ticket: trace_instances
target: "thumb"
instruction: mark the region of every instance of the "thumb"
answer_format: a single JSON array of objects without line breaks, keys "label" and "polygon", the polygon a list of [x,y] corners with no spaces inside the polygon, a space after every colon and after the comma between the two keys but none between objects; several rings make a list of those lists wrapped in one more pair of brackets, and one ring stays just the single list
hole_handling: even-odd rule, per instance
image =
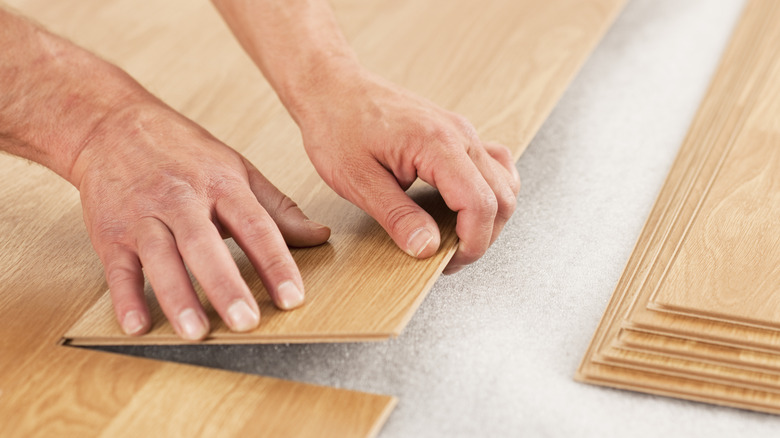
[{"label": "thumb", "polygon": [[266,210],[277,225],[287,245],[293,247],[310,247],[325,243],[330,238],[330,228],[310,220],[297,205],[294,201],[282,193],[253,166],[247,162],[249,181],[250,187],[259,202]]},{"label": "thumb", "polygon": [[[410,198],[399,185],[398,180],[377,162],[372,161],[360,169],[361,176],[357,177],[347,177],[347,186],[341,195],[365,211],[371,216],[383,227],[399,248],[415,258],[426,258],[432,256],[437,250],[440,244],[440,235],[438,227],[433,218]],[[361,184],[355,184],[356,180]]]}]

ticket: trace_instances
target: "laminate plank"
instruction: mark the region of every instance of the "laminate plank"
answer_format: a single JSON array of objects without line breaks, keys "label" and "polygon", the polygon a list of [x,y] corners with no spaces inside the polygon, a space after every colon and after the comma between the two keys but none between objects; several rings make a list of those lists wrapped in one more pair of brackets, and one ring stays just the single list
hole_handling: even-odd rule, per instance
[{"label": "laminate plank", "polygon": [[622,329],[618,339],[621,348],[632,351],[657,353],[665,356],[698,361],[713,364],[724,364],[742,369],[768,373],[780,374],[780,355],[773,353],[755,351],[742,348],[725,346],[666,335],[659,335],[626,329]]},{"label": "laminate plank", "polygon": [[[745,128],[751,135],[742,135],[741,144],[735,146],[720,169],[720,175],[710,191],[668,270],[664,280],[651,298],[651,303],[667,310],[697,316],[780,329],[780,231],[780,164],[780,130],[773,127],[780,112],[780,87],[766,87],[767,95],[751,115]],[[780,82],[780,64],[767,82],[774,83]]]},{"label": "laminate plank", "polygon": [[[223,26],[213,22],[218,18],[197,16],[182,23],[179,36],[160,29],[173,42],[163,42],[143,51],[132,50],[147,28],[150,33],[164,26],[164,18],[157,17],[150,23],[135,17],[127,18],[125,9],[96,6],[107,25],[135,31],[108,49],[102,42],[83,37],[90,48],[107,56],[121,52],[118,63],[174,106],[227,141],[255,163],[283,191],[290,195],[311,218],[332,227],[331,242],[316,248],[292,250],[307,287],[307,304],[291,313],[275,309],[245,255],[233,243],[229,244],[241,271],[261,306],[262,322],[254,332],[232,334],[201,295],[212,325],[210,343],[315,342],[377,340],[399,335],[457,247],[453,216],[433,189],[419,182],[409,193],[436,218],[442,231],[442,249],[428,260],[415,260],[404,254],[369,216],[334,194],[320,179],[306,159],[297,129]],[[374,70],[444,106],[468,116],[483,137],[504,142],[518,158],[621,6],[622,0],[592,0],[574,3],[562,0],[548,2],[499,0],[478,4],[462,0],[455,2],[439,0],[432,2],[377,2],[382,14],[381,20],[351,2],[336,3],[338,16],[362,61]],[[162,316],[150,287],[145,290],[155,319],[153,330],[141,337],[126,337],[115,322],[107,293],[64,335],[73,345],[122,344],[166,344],[182,342]],[[192,80],[186,81],[172,73],[186,69],[181,60],[171,59],[170,52],[184,44],[197,46],[197,57],[215,60],[213,68],[200,67]],[[174,8],[180,18],[199,6],[186,5]],[[61,25],[60,31],[78,36],[80,29]],[[448,25],[455,22],[470,24],[457,29]],[[193,89],[206,90],[193,99]],[[223,65],[230,65],[231,75],[226,75]],[[287,146],[277,149],[267,148],[267,144]],[[132,24],[109,22],[120,18]],[[151,58],[156,70],[148,71]]]},{"label": "laminate plank", "polygon": [[656,372],[671,376],[695,379],[700,381],[726,385],[731,385],[780,395],[780,377],[776,374],[747,370],[740,368],[694,360],[683,359],[654,353],[624,349],[614,345],[611,349],[596,358],[597,362],[607,365],[616,365],[641,371]]},{"label": "laminate plank", "polygon": [[724,346],[728,346],[760,352],[775,353],[780,353],[780,333],[776,330],[753,326],[697,317],[670,312],[660,311],[648,308],[649,296],[643,296],[637,302],[623,326],[641,332],[672,336]]}]

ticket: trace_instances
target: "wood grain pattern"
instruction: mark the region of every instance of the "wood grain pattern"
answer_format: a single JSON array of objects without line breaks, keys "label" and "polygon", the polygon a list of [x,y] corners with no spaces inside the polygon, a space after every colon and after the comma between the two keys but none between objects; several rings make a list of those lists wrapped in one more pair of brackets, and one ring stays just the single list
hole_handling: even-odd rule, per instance
[{"label": "wood grain pattern", "polygon": [[[307,290],[307,304],[291,313],[275,309],[250,263],[237,246],[230,244],[241,271],[261,306],[262,322],[253,333],[231,333],[201,295],[213,328],[209,343],[309,342],[375,340],[398,336],[448,261],[455,249],[454,218],[435,191],[421,182],[410,189],[413,196],[435,217],[442,230],[442,249],[429,260],[419,261],[405,255],[370,217],[337,196],[323,184],[306,159],[297,128],[274,98],[218,18],[196,13],[197,20],[187,20],[170,40],[139,52],[134,38],[111,43],[110,47],[86,37],[83,42],[104,55],[123,54],[117,61],[166,100],[241,151],[314,219],[333,227],[330,243],[317,248],[294,250],[293,254],[301,270]],[[338,3],[339,16],[359,56],[370,68],[472,119],[484,139],[495,139],[507,144],[518,158],[621,5],[623,0],[564,1],[498,0],[485,3],[440,1],[427,2],[379,1],[369,10],[348,2]],[[156,323],[150,333],[141,337],[126,337],[115,322],[108,292],[64,335],[73,344],[162,344],[182,342],[162,315],[148,284],[146,290]],[[176,72],[182,62],[168,55],[184,41],[197,48],[197,57],[214,60],[215,68],[200,68],[190,84],[182,80],[182,73],[163,76],[157,71]],[[140,18],[130,23],[102,24],[132,30],[155,28],[164,17],[149,23]],[[180,16],[203,5],[166,6],[160,7]],[[98,13],[107,15],[124,12],[96,4]],[[192,88],[209,90],[194,102]],[[470,23],[445,33],[451,23]],[[154,59],[155,71],[149,71],[149,59]],[[380,7],[381,19],[372,15]],[[62,32],[80,32],[62,27]]]},{"label": "wood grain pattern", "polygon": [[[723,227],[740,228],[732,222],[738,217],[766,230],[764,237],[771,246],[780,229],[770,226],[777,217],[751,217],[753,211],[770,212],[777,206],[754,205],[751,214],[740,216],[740,210],[733,205],[733,193],[724,185],[744,181],[743,189],[752,191],[744,200],[774,197],[762,192],[776,177],[770,173],[754,178],[774,165],[779,127],[775,121],[780,64],[773,53],[780,41],[780,32],[775,25],[780,17],[780,5],[767,0],[754,0],[749,3],[725,53],[717,72],[644,228],[576,376],[582,381],[780,414],[780,401],[777,397],[777,374],[773,368],[778,359],[776,331],[659,311],[660,306],[648,306],[650,297],[666,279],[681,281],[671,265],[691,263],[699,269],[710,269],[703,251],[679,251],[691,229],[709,244],[725,252],[733,242],[722,234],[697,231],[695,223],[710,225],[720,220]],[[772,283],[775,265],[754,261],[749,272],[741,274],[755,276],[744,283],[749,287]],[[734,280],[741,277],[689,272],[695,278],[685,284],[699,293],[714,285],[710,281]],[[769,348],[763,353],[743,349],[745,345]],[[744,168],[751,163],[744,157],[752,157],[753,173],[748,177]],[[751,187],[748,180],[760,182]],[[752,205],[745,201],[737,206]],[[764,156],[760,160],[753,153]]]},{"label": "wood grain pattern", "polygon": [[[712,186],[668,270],[665,279],[651,298],[651,303],[672,311],[780,329],[780,235],[777,231],[780,227],[780,131],[777,127],[780,110],[780,87],[768,87],[744,128],[751,135],[743,135],[725,159],[719,171],[721,175]],[[768,79],[769,84],[780,82],[780,65],[776,65]]]},{"label": "wood grain pattern", "polygon": [[[396,402],[390,397],[159,362],[61,346],[62,334],[105,293],[106,287],[100,262],[92,250],[83,225],[77,191],[49,171],[13,157],[0,155],[0,314],[0,433],[3,437],[98,436],[274,436],[363,437],[376,435]],[[399,331],[444,264],[455,242],[451,234],[441,254],[427,262],[417,262],[396,251],[390,252],[391,242],[363,213],[338,198],[323,185],[304,156],[297,130],[271,91],[207,2],[114,0],[13,0],[5,3],[128,70],[157,95],[241,151],[315,218],[334,226],[334,237],[328,246],[295,253],[309,285],[309,307],[286,315],[263,303],[264,324],[291,337],[321,333],[328,319],[337,318],[346,325],[328,334],[344,339],[356,334],[341,310],[373,308],[378,321],[360,324],[360,338]],[[366,64],[397,81],[471,117],[487,137],[512,145],[518,157],[623,2],[615,0],[560,1],[426,2],[380,0],[372,2],[337,1],[337,15]],[[441,209],[440,201],[422,186],[417,194],[432,209]],[[312,318],[284,331],[282,322],[296,313]],[[342,288],[343,283],[355,283],[363,291],[359,296]],[[450,23],[466,18],[467,25],[455,29]],[[355,264],[355,260],[371,261],[371,269]],[[442,209],[442,225],[453,219]],[[313,272],[322,270],[333,277],[315,277]],[[312,313],[318,302],[331,306]],[[236,254],[248,278],[247,264]],[[104,321],[113,329],[111,316],[105,315]],[[393,277],[396,270],[406,273],[401,278]]]}]

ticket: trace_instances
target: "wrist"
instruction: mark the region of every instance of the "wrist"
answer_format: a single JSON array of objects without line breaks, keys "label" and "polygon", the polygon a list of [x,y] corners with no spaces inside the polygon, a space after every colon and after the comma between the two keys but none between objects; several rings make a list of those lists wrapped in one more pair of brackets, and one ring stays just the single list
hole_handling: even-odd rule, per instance
[{"label": "wrist", "polygon": [[183,118],[175,111],[153,96],[142,89],[143,93],[134,93],[117,98],[111,107],[106,108],[102,115],[91,127],[80,143],[64,178],[80,190],[84,176],[93,165],[103,166],[121,159],[120,157],[125,156],[128,145],[142,143],[156,140],[157,136],[156,132],[167,132],[171,127],[162,125],[168,121]]},{"label": "wrist", "polygon": [[352,94],[349,89],[355,88],[367,78],[368,72],[362,67],[354,56],[336,54],[320,53],[309,58],[305,68],[301,68],[296,74],[286,76],[276,87],[278,95],[292,117],[299,126],[307,120],[318,113],[325,111],[335,103]]},{"label": "wrist", "polygon": [[139,85],[118,68],[65,40],[39,28],[27,20],[6,13],[1,17],[4,24],[12,26],[11,38],[0,40],[7,49],[5,57],[8,62],[0,67],[0,84],[4,92],[0,96],[0,136],[7,140],[0,147],[13,154],[40,163],[78,187],[71,175],[73,165],[94,129],[116,106],[138,94]]}]

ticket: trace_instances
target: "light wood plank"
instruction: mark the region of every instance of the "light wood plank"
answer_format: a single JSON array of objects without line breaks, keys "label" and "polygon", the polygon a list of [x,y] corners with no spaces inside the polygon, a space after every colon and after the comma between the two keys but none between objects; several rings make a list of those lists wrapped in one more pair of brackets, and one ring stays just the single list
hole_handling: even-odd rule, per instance
[{"label": "light wood plank", "polygon": [[694,360],[705,363],[730,365],[737,368],[767,373],[780,374],[780,354],[756,351],[735,347],[730,347],[666,335],[659,335],[627,329],[622,329],[618,339],[620,348],[633,351],[657,353],[666,356],[683,359]]},{"label": "light wood plank", "polygon": [[[719,170],[719,175],[705,199],[680,247],[676,253],[664,279],[651,299],[652,304],[675,312],[780,329],[780,216],[780,121],[780,87],[768,87],[767,93],[746,123],[745,134],[730,152]],[[780,64],[767,80],[770,84],[780,82]]]}]

